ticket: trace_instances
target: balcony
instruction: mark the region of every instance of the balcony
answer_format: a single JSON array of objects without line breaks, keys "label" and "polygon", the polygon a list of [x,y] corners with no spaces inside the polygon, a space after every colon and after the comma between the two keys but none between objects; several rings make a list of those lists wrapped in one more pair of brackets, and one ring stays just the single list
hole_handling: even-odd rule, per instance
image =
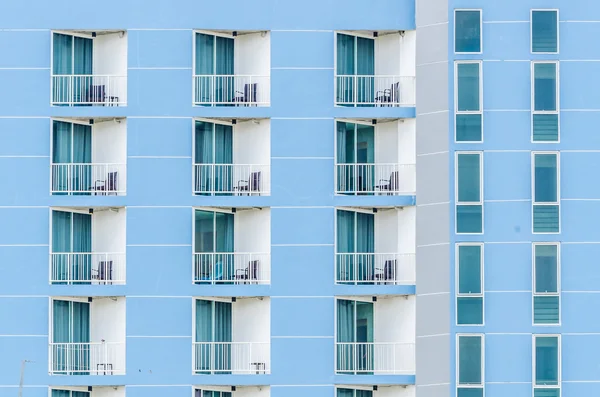
[{"label": "balcony", "polygon": [[194,397],[266,397],[270,396],[270,386],[220,386],[214,385],[210,386],[198,386],[194,388]]},{"label": "balcony", "polygon": [[52,119],[51,157],[51,195],[126,195],[127,127],[126,119],[106,118],[84,119],[79,117],[70,119]]},{"label": "balcony", "polygon": [[353,119],[351,120],[336,120],[336,184],[335,188],[336,194],[349,195],[413,195],[416,191],[416,180],[415,121],[411,119],[387,119],[377,120],[376,123]]},{"label": "balcony", "polygon": [[125,375],[125,297],[80,298],[70,297],[53,297],[51,301],[50,316],[51,320],[49,349],[50,365],[49,371],[51,375]]},{"label": "balcony", "polygon": [[270,120],[264,119],[227,120],[223,119],[198,119],[194,121],[193,148],[193,193],[197,195],[242,196],[270,196]]},{"label": "balcony", "polygon": [[193,368],[194,374],[270,374],[270,301],[268,297],[254,298],[203,298],[195,299],[194,322],[194,340],[192,344]]},{"label": "balcony", "polygon": [[237,208],[235,212],[223,209],[200,208],[195,210],[194,222],[193,284],[248,284],[252,285],[265,284],[270,284],[271,263],[270,258],[270,210],[266,209]]},{"label": "balcony", "polygon": [[126,208],[112,208],[98,207],[96,208],[53,208],[51,213],[50,270],[50,283],[54,285],[86,285],[108,285],[125,284],[126,269],[125,240]]},{"label": "balcony", "polygon": [[336,397],[387,397],[391,396],[400,397],[415,397],[415,387],[412,385],[359,385],[337,385],[336,390]]},{"label": "balcony", "polygon": [[414,207],[405,207],[401,209],[389,208],[379,208],[375,210],[354,210],[338,209],[336,213],[336,276],[335,283],[342,285],[410,285],[415,283],[416,274],[415,257],[415,236],[416,220]]},{"label": "balcony", "polygon": [[54,31],[52,37],[51,106],[125,106],[127,102],[127,33],[123,31]]},{"label": "balcony", "polygon": [[415,375],[415,297],[390,297],[384,296],[373,302],[371,296],[367,299],[358,297],[340,297],[336,299],[336,322],[337,326],[335,368],[338,375]]},{"label": "balcony", "polygon": [[52,386],[50,397],[74,397],[78,396],[89,397],[125,397],[125,387],[123,386],[73,386]]},{"label": "balcony", "polygon": [[266,31],[196,31],[194,35],[194,46],[193,105],[198,106],[270,106],[270,33]]},{"label": "balcony", "polygon": [[336,73],[334,82],[335,90],[335,105],[347,107],[400,107],[405,106],[414,107],[416,93],[415,80],[416,32],[412,31],[349,31],[336,33]]}]

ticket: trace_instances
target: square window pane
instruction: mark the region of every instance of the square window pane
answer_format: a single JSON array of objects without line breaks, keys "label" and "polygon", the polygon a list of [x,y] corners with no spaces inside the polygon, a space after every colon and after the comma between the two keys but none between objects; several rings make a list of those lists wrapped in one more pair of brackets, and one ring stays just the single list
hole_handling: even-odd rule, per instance
[{"label": "square window pane", "polygon": [[455,52],[459,52],[474,53],[481,52],[481,13],[478,9],[473,11],[455,11]]},{"label": "square window pane", "polygon": [[558,141],[559,131],[559,121],[558,114],[533,114],[533,141],[541,141],[554,142]]},{"label": "square window pane", "polygon": [[558,233],[560,225],[559,212],[559,205],[533,205],[533,229],[534,233]]},{"label": "square window pane", "polygon": [[559,368],[558,337],[554,336],[542,337],[538,335],[535,339],[535,385],[545,385],[549,386],[558,385]]},{"label": "square window pane", "polygon": [[532,11],[531,21],[532,43],[532,52],[537,53],[556,53],[558,50],[558,15],[557,11],[547,11],[541,10],[539,11]]},{"label": "square window pane", "polygon": [[480,154],[458,154],[457,159],[457,167],[458,173],[457,177],[458,181],[458,202],[477,202],[481,201],[480,181],[481,177],[480,168]]},{"label": "square window pane", "polygon": [[557,111],[557,67],[556,63],[534,63],[534,111]]},{"label": "square window pane", "polygon": [[481,384],[482,380],[482,338],[479,336],[460,336],[458,341],[459,367],[459,384]]},{"label": "square window pane", "polygon": [[558,292],[557,288],[558,282],[558,247],[555,245],[535,245],[535,293],[554,293]]},{"label": "square window pane", "polygon": [[539,203],[552,203],[557,202],[557,164],[558,160],[556,154],[537,154],[534,156],[535,180],[535,189],[534,202]]},{"label": "square window pane", "polygon": [[482,139],[482,114],[456,114],[456,142],[480,142]]},{"label": "square window pane", "polygon": [[457,92],[458,100],[457,107],[458,111],[480,111],[480,65],[477,63],[459,63],[457,66]]},{"label": "square window pane", "polygon": [[481,246],[462,245],[458,247],[459,271],[459,293],[464,294],[472,293],[477,294],[481,293]]},{"label": "square window pane", "polygon": [[559,296],[534,296],[534,324],[559,324]]},{"label": "square window pane", "polygon": [[534,390],[534,397],[560,397],[560,389],[556,388],[547,388],[539,389],[541,388],[537,388],[535,389]]},{"label": "square window pane", "polygon": [[457,212],[456,219],[457,229],[457,233],[482,233],[483,226],[482,219],[482,205],[457,205]]},{"label": "square window pane", "polygon": [[457,300],[457,323],[460,325],[483,325],[483,298],[479,297],[459,297]]},{"label": "square window pane", "polygon": [[458,388],[457,391],[457,397],[483,397],[483,388]]}]

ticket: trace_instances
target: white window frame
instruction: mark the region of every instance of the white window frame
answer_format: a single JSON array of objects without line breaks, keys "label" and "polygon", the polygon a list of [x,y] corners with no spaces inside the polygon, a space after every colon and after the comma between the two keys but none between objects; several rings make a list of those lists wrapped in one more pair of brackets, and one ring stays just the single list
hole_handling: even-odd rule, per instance
[{"label": "white window frame", "polygon": [[[459,61],[455,61],[454,70],[454,108],[455,112],[454,121],[454,142],[459,144],[470,143],[482,143],[484,139],[483,99],[483,69],[481,60],[463,60]],[[479,64],[479,111],[459,111],[458,106],[458,67],[462,64]],[[457,141],[457,115],[481,115],[481,139],[477,141]]]},{"label": "white window frame", "polygon": [[[485,307],[484,284],[484,243],[479,243],[475,242],[471,243],[464,242],[466,243],[457,243],[455,246],[455,299],[456,303],[455,312],[455,324],[460,327],[469,326],[485,326]],[[477,246],[481,248],[480,267],[480,293],[459,293],[460,277],[459,267],[460,251],[460,246]],[[482,298],[482,324],[458,324],[458,298]]]},{"label": "white window frame", "polygon": [[[93,315],[92,312],[93,307],[92,302],[88,301],[88,297],[73,297],[53,296],[49,298],[49,323],[48,342],[50,346],[53,342],[54,318],[54,308],[53,301],[64,301],[80,303],[85,303],[89,304],[88,319],[90,323],[89,326],[90,335],[92,331],[92,327],[91,320]],[[70,311],[71,320],[69,324],[69,339],[72,339],[73,330],[72,305]],[[87,343],[93,343],[92,341]]]},{"label": "white window frame", "polygon": [[[533,334],[532,339],[532,396],[535,392],[535,389],[557,389],[562,392],[562,350],[562,343],[560,334]],[[536,338],[547,338],[550,337],[556,337],[558,342],[557,346],[558,350],[558,386],[538,385],[536,383],[536,363],[537,359],[536,354]]]},{"label": "white window frame", "polygon": [[[541,9],[535,8],[537,9],[531,9],[530,12],[530,54],[541,55],[555,55],[560,53],[560,18],[559,9]],[[533,52],[533,12],[540,12],[538,11],[547,12],[556,12],[557,18],[557,52]]]},{"label": "white window frame", "polygon": [[[464,235],[480,235],[484,233],[484,223],[485,225],[484,216],[485,218],[483,205],[484,201],[483,196],[484,192],[483,187],[483,178],[484,170],[483,157],[484,151],[456,151],[455,154],[454,171],[455,175],[454,179],[455,211],[454,210],[455,218],[455,234]],[[475,154],[479,155],[480,177],[479,185],[480,187],[480,197],[478,202],[460,202],[458,198],[458,189],[459,179],[458,160],[459,156],[464,154]],[[458,207],[462,205],[481,205],[482,209],[482,229],[481,233],[458,233],[458,224],[457,219]]]},{"label": "white window frame", "polygon": [[[531,190],[532,194],[531,223],[531,228],[532,234],[539,235],[549,234],[550,235],[560,234],[562,229],[561,212],[561,195],[560,158],[560,151],[531,151]],[[545,155],[547,154],[552,154],[556,155],[557,161],[557,201],[550,203],[537,203],[535,196],[535,155]],[[559,227],[557,232],[534,232],[534,207],[537,206],[558,206],[558,211]]]},{"label": "white window frame", "polygon": [[[453,21],[454,28],[453,31],[453,50],[455,54],[466,54],[464,55],[483,54],[483,10],[475,8],[459,8],[454,10]],[[456,52],[456,16],[457,12],[463,12],[465,11],[475,11],[479,12],[480,18],[479,16],[480,28],[480,46],[478,52]]]},{"label": "white window frame", "polygon": [[[561,247],[559,242],[538,242],[536,243],[532,243],[532,325],[537,326],[560,326],[561,324],[561,285]],[[535,251],[537,246],[557,246],[557,292],[536,292],[536,258]],[[540,296],[553,296],[558,297],[559,301],[558,314],[559,316],[557,324],[541,324],[535,323],[534,308],[534,302],[535,298]]]},{"label": "white window frame", "polygon": [[[455,365],[456,371],[455,377],[456,391],[456,395],[458,395],[458,389],[466,388],[481,389],[483,392],[483,396],[485,396],[485,334],[475,333],[456,333],[455,360]],[[462,384],[459,382],[460,368],[460,337],[479,337],[481,340],[481,382],[478,384]]]},{"label": "white window frame", "polygon": [[[550,143],[555,144],[560,143],[561,121],[560,112],[560,61],[531,61],[531,124],[530,128],[531,132],[530,137],[530,142],[535,144],[540,143]],[[556,111],[535,111],[535,64],[556,64],[556,70],[555,88],[556,96]],[[533,123],[534,115],[542,115],[544,114],[549,114],[553,115],[556,114],[558,118],[558,135],[556,141],[534,141],[533,132]]]}]

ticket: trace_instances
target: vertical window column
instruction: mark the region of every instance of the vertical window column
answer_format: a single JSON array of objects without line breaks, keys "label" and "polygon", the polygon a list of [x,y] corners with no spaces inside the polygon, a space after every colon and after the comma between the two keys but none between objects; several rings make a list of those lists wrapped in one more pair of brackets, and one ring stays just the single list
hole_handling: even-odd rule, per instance
[{"label": "vertical window column", "polygon": [[482,99],[482,65],[480,61],[468,61],[464,62],[457,62],[455,66],[455,140],[458,142],[481,142],[483,138],[482,127],[483,110]]},{"label": "vertical window column", "polygon": [[560,348],[560,335],[533,335],[534,380],[533,397],[560,397],[561,381]]},{"label": "vertical window column", "polygon": [[483,194],[482,171],[482,161],[483,153],[479,152],[456,152],[455,198],[456,202],[456,233],[461,234],[479,234],[483,233]]},{"label": "vertical window column", "polygon": [[558,62],[532,62],[532,142],[557,142],[559,139],[559,87],[558,80],[559,66]]},{"label": "vertical window column", "polygon": [[484,385],[484,339],[483,335],[473,334],[461,334],[457,336],[457,390],[456,397],[483,397]]},{"label": "vertical window column", "polygon": [[459,10],[455,10],[455,16],[454,20],[455,30],[455,53],[481,53],[482,51],[481,37],[482,17],[481,10],[474,10],[463,9]]},{"label": "vertical window column", "polygon": [[559,248],[558,243],[539,243],[533,245],[533,255],[534,259],[533,274],[533,325],[542,325],[559,324],[560,320],[560,271]]},{"label": "vertical window column", "polygon": [[457,303],[456,308],[458,325],[483,325],[483,244],[468,244],[466,243],[457,245]]},{"label": "vertical window column", "polygon": [[531,10],[531,53],[552,54],[558,53],[559,44],[558,31],[558,10]]},{"label": "vertical window column", "polygon": [[559,152],[532,152],[533,172],[533,233],[560,233],[560,202],[559,187],[560,183],[559,168]]}]

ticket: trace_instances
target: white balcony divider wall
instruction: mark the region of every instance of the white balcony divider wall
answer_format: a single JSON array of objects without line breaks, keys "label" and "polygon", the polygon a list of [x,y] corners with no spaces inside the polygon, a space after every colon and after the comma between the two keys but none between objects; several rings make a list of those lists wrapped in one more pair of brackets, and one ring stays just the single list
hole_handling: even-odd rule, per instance
[{"label": "white balcony divider wall", "polygon": [[[223,32],[194,30],[193,63],[194,78],[193,87],[193,105],[205,105],[266,106],[270,106],[270,71],[271,67],[270,46],[270,31],[255,31],[249,32],[237,31],[235,37],[233,32]],[[233,39],[233,75],[216,73],[213,68],[212,79],[208,79],[197,73],[196,62],[198,58],[196,42],[197,37],[196,33],[204,34]],[[256,93],[248,95],[245,90],[251,84],[256,84]],[[213,90],[221,88],[231,94],[223,96]]]},{"label": "white balcony divider wall", "polygon": [[[125,331],[126,317],[126,308],[125,297],[93,297],[90,302],[88,298],[60,297],[52,297],[50,301],[49,348],[49,364],[51,374],[56,372],[69,374],[86,373],[93,375],[124,375],[126,367],[125,355],[126,349],[125,345],[126,335]],[[83,343],[53,343],[53,331],[55,318],[53,314],[53,300],[89,303],[89,342]],[[56,363],[62,364],[61,368],[56,368]]]},{"label": "white balcony divider wall", "polygon": [[[93,31],[80,32],[64,31],[54,31],[53,33],[85,38],[92,40],[92,61],[91,74],[77,74],[82,72],[72,70],[69,75],[53,69],[51,81],[52,90],[50,102],[54,105],[71,105],[80,104],[110,106],[126,106],[127,102],[127,43],[128,39],[127,32],[123,31],[95,31],[97,37],[93,37]],[[54,34],[52,46],[54,50]],[[53,49],[52,56],[56,54]]]},{"label": "white balcony divider wall", "polygon": [[49,397],[53,396],[52,395],[52,390],[66,390],[76,392],[83,392],[88,393],[89,397],[125,397],[125,386],[93,386],[92,391],[88,392],[88,386],[52,386],[49,391],[50,392]]},{"label": "white balcony divider wall", "polygon": [[[116,184],[116,188],[118,195],[126,195],[127,175],[126,169],[127,159],[127,119],[122,119],[112,119],[95,121],[92,127],[92,161],[98,163],[104,163],[118,166],[115,171],[117,172]],[[114,194],[110,191],[105,194]],[[96,194],[101,194],[101,191]]]},{"label": "white balcony divider wall", "polygon": [[[59,211],[83,214],[91,217],[91,252],[86,253],[76,252],[54,252],[52,237],[55,233],[50,232],[50,283],[86,283],[107,285],[116,284],[125,284],[126,276],[126,209],[122,207],[109,207],[93,208],[93,214],[89,214],[89,209],[79,209],[55,207],[50,209],[50,218],[52,223],[52,211]],[[80,272],[70,272],[69,269],[77,268],[78,264]],[[71,239],[77,239],[71,228]],[[67,277],[61,273],[65,270],[69,273]],[[77,264],[72,267],[68,264]]]}]

